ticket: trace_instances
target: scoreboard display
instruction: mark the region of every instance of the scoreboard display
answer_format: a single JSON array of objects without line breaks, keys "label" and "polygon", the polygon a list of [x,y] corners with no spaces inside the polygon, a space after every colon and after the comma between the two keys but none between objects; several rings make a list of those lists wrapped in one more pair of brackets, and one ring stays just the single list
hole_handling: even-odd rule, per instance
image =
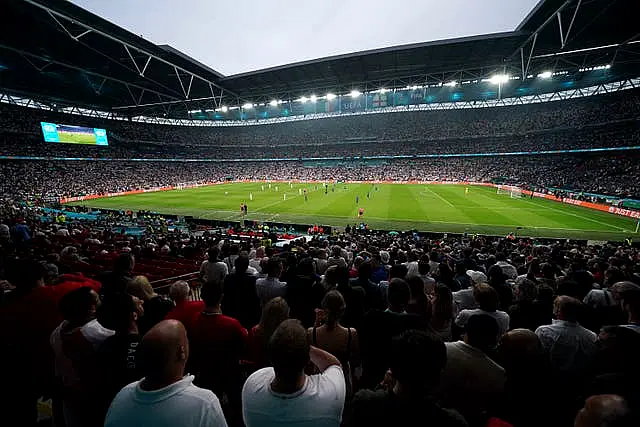
[{"label": "scoreboard display", "polygon": [[78,144],[108,146],[107,133],[105,129],[95,128],[90,128],[78,126],[41,122],[41,126],[44,139],[47,142]]}]

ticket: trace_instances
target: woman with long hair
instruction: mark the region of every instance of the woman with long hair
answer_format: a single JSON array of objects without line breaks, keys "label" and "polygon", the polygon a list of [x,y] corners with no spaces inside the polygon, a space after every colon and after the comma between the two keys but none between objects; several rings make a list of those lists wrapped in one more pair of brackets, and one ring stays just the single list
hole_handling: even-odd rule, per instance
[{"label": "woman with long hair", "polygon": [[263,308],[259,324],[250,329],[248,335],[248,360],[253,363],[253,368],[259,369],[270,365],[267,355],[267,347],[271,337],[279,325],[285,320],[289,318],[289,306],[283,297],[276,297],[267,302]]},{"label": "woman with long hair", "polygon": [[434,286],[431,302],[431,315],[429,325],[432,332],[444,341],[450,341],[452,338],[452,328],[453,320],[455,315],[454,310],[453,297],[450,288],[445,285],[439,283]]},{"label": "woman with long hair", "polygon": [[356,329],[342,326],[340,323],[341,317],[345,314],[346,304],[342,294],[338,291],[333,290],[328,292],[323,299],[322,304],[322,312],[320,317],[324,319],[324,324],[307,329],[311,344],[334,355],[340,361],[342,365],[347,386],[347,393],[349,396],[353,388],[353,373],[355,369],[359,364],[359,344],[358,335]]}]

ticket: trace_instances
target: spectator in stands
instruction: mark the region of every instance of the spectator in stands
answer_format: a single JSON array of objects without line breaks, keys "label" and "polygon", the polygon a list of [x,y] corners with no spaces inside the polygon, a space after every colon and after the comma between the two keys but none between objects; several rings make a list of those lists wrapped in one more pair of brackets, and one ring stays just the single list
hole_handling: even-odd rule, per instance
[{"label": "spectator in stands", "polygon": [[262,273],[261,264],[262,261],[265,257],[265,248],[264,246],[260,246],[255,249],[255,252],[253,256],[254,257],[249,257],[250,259],[249,266],[254,268],[258,273]]},{"label": "spectator in stands", "polygon": [[388,298],[388,309],[384,311],[375,309],[368,312],[365,316],[360,336],[361,340],[363,374],[362,383],[365,388],[374,388],[383,378],[388,367],[389,353],[391,346],[392,338],[410,329],[420,329],[424,330],[426,326],[419,315],[405,313],[410,297],[409,285],[403,279],[394,279],[389,283]]},{"label": "spectator in stands", "polygon": [[114,331],[104,328],[96,318],[97,309],[100,302],[98,294],[89,287],[84,287],[67,293],[60,301],[60,308],[64,321],[52,332],[50,341],[55,357],[55,371],[62,387],[61,394],[62,407],[64,422],[66,427],[101,425],[103,412],[100,407],[100,390],[96,389],[99,383],[99,371],[97,361],[97,350],[110,336],[114,335]]},{"label": "spectator in stands", "polygon": [[439,340],[422,331],[410,330],[394,339],[389,360],[391,383],[386,390],[361,390],[354,396],[352,411],[351,424],[355,427],[366,427],[415,424],[416,420],[423,420],[430,425],[446,427],[458,426],[462,427],[468,425],[463,417],[455,411],[440,407],[431,396],[434,390],[439,384],[441,372],[446,364],[447,353],[444,344]]},{"label": "spectator in stands", "polygon": [[407,276],[408,270],[406,264],[395,264],[390,267],[389,276],[389,281],[381,281],[379,284],[383,301],[386,302],[388,298],[388,290],[389,282],[395,278],[404,280]]},{"label": "spectator in stands", "polygon": [[487,283],[493,288],[495,289],[499,297],[499,303],[498,308],[502,310],[508,310],[512,303],[513,299],[513,292],[511,286],[506,282],[507,276],[505,275],[503,270],[499,265],[495,264],[489,268],[487,274],[489,279]]},{"label": "spectator in stands", "polygon": [[138,322],[139,328],[142,336],[156,324],[165,318],[174,307],[173,302],[163,296],[156,294],[153,288],[145,276],[137,276],[127,284],[127,293],[136,297],[143,301],[143,313]]},{"label": "spectator in stands", "polygon": [[429,331],[444,341],[451,341],[452,337],[452,327],[456,312],[453,302],[453,298],[451,290],[445,285],[441,284],[436,284],[434,288],[433,294],[430,305]]},{"label": "spectator in stands", "polygon": [[423,255],[421,260],[418,263],[418,275],[423,281],[425,285],[425,293],[430,294],[432,290],[434,285],[436,284],[436,280],[431,276],[430,272],[431,268],[429,264],[428,257],[427,255]]},{"label": "spectator in stands", "polygon": [[128,253],[121,253],[116,260],[112,271],[103,273],[98,276],[98,280],[102,283],[101,296],[105,296],[109,294],[120,293],[126,292],[127,285],[131,281],[131,277],[135,264],[135,260],[132,254]]},{"label": "spectator in stands", "polygon": [[538,295],[536,284],[530,280],[525,278],[517,278],[516,282],[514,295],[515,303],[509,307],[508,312],[510,319],[510,327],[514,329],[522,328],[534,331],[540,326],[546,323],[546,317],[545,312],[540,312],[541,306],[533,304]]},{"label": "spectator in stands", "polygon": [[449,287],[452,292],[459,291],[461,287],[460,283],[456,281],[453,273],[451,269],[448,264],[444,263],[440,263],[438,266],[438,274],[436,277],[436,281],[445,285]]},{"label": "spectator in stands", "polygon": [[317,250],[317,255],[314,259],[316,273],[319,275],[323,275],[325,272],[327,268],[328,261],[327,260],[327,253],[325,249],[321,248]]},{"label": "spectator in stands", "polygon": [[358,277],[350,280],[352,286],[358,286],[365,290],[365,311],[376,309],[381,309],[385,306],[379,285],[371,282],[372,266],[370,260],[362,263],[358,269]]},{"label": "spectator in stands", "polygon": [[498,310],[499,300],[498,293],[490,285],[481,284],[474,287],[474,297],[477,303],[478,307],[477,309],[465,310],[460,311],[454,323],[459,327],[464,328],[469,319],[474,315],[483,314],[493,317],[499,325],[499,335],[502,336],[509,328],[510,324],[510,320],[509,316],[506,312]]},{"label": "spectator in stands", "polygon": [[311,344],[330,353],[338,358],[343,368],[347,389],[347,396],[350,396],[353,389],[353,376],[357,368],[359,368],[359,341],[357,331],[353,328],[345,327],[340,324],[340,321],[345,312],[346,305],[343,296],[337,290],[327,292],[322,301],[322,317],[324,321],[322,325],[312,327],[307,330]]},{"label": "spectator in stands", "polygon": [[248,272],[249,262],[248,256],[242,254],[234,260],[235,266],[234,271],[224,279],[224,294],[222,302],[222,310],[225,315],[238,320],[245,329],[250,328],[257,323],[260,317],[261,307],[256,288],[256,277]]},{"label": "spectator in stands", "polygon": [[584,396],[606,393],[614,393],[623,397],[628,401],[631,409],[636,410],[640,409],[640,394],[637,385],[640,380],[640,368],[637,362],[640,351],[640,335],[637,331],[623,326],[605,326],[600,332],[598,342],[598,352],[594,369],[594,374],[592,378],[580,392]]},{"label": "spectator in stands", "polygon": [[193,332],[190,337],[192,348],[192,368],[196,375],[196,381],[199,386],[212,390],[221,400],[225,393],[231,406],[238,408],[239,402],[241,383],[240,361],[246,353],[247,341],[247,330],[235,319],[224,315],[221,310],[223,283],[213,281],[206,284],[202,290],[202,297],[206,308],[193,319]]},{"label": "spectator in stands", "polygon": [[507,260],[507,258],[504,252],[497,252],[496,255],[496,265],[501,268],[504,275],[507,279],[514,279],[518,276],[516,268],[511,264]]},{"label": "spectator in stands", "polygon": [[[293,427],[311,425],[340,426],[346,391],[344,376],[338,359],[327,352],[309,345],[306,330],[297,320],[286,320],[279,325],[270,340],[269,353],[273,367],[260,369],[248,378],[243,388],[242,411],[246,427],[265,427],[286,424]],[[309,376],[304,373],[304,369],[310,360],[321,373]]]},{"label": "spectator in stands", "polygon": [[50,343],[50,335],[61,321],[56,299],[51,294],[52,287],[45,287],[44,280],[45,271],[43,265],[32,260],[12,260],[3,257],[4,271],[10,291],[2,290],[6,297],[0,306],[0,352],[0,368],[3,380],[7,384],[12,384],[11,393],[6,393],[0,401],[0,408],[3,414],[13,414],[17,425],[34,426],[37,418],[37,399],[44,394],[50,393],[53,385],[53,366],[54,356]]},{"label": "spectator in stands", "polygon": [[429,299],[425,291],[425,284],[421,277],[417,275],[408,276],[406,280],[410,289],[410,299],[406,311],[420,316],[424,319],[425,323],[428,323],[431,309]]},{"label": "spectator in stands", "polygon": [[626,402],[622,397],[615,395],[597,395],[589,397],[585,402],[585,406],[578,412],[575,421],[574,427],[630,427],[637,424],[634,422],[637,421],[629,409]]},{"label": "spectator in stands", "polygon": [[230,267],[227,263],[220,261],[219,257],[220,255],[220,251],[218,247],[215,246],[208,250],[208,259],[202,262],[200,270],[200,277],[203,281],[205,283],[216,281],[222,283],[229,272]]},{"label": "spectator in stands", "polygon": [[138,346],[142,337],[139,333],[136,320],[141,313],[140,307],[131,295],[125,294],[115,294],[105,298],[101,307],[102,315],[105,319],[104,323],[116,333],[104,341],[98,349],[98,367],[101,378],[100,389],[103,406],[103,414],[105,414],[114,397],[124,386],[142,378],[142,372],[136,356]]},{"label": "spectator in stands", "polygon": [[121,427],[147,425],[160,426],[205,426],[226,427],[226,422],[218,398],[212,392],[193,385],[194,376],[184,376],[185,365],[189,356],[189,344],[184,326],[180,322],[173,320],[166,320],[155,325],[144,337],[138,348],[138,355],[144,379],[125,386],[117,395],[110,406],[104,425],[108,427],[116,426]]},{"label": "spectator in stands", "polygon": [[[532,330],[525,329],[513,329],[504,335],[497,352],[500,365],[504,367],[506,375],[504,398],[499,410],[499,417],[515,426],[532,427],[539,426],[549,422],[548,413],[554,413],[557,419],[571,406],[564,395],[560,392],[554,372],[549,365],[548,358],[539,339]],[[537,402],[544,411],[540,411],[530,406],[533,401]]]},{"label": "spectator in stands", "polygon": [[335,278],[335,284],[327,289],[336,288],[344,297],[346,306],[345,313],[342,319],[343,326],[347,327],[351,327],[359,330],[363,323],[365,312],[365,290],[359,286],[352,286],[347,267],[342,267],[333,266],[328,268],[325,277],[329,276]]},{"label": "spectator in stands", "polygon": [[613,285],[612,289],[614,298],[619,302],[622,309],[626,312],[628,316],[626,324],[623,326],[640,332],[640,285],[630,282],[620,282]]},{"label": "spectator in stands", "polygon": [[204,310],[205,306],[204,301],[190,301],[189,298],[191,294],[191,288],[188,282],[180,280],[171,284],[169,291],[169,295],[174,304],[174,306],[165,317],[165,320],[178,320],[184,325],[188,332],[192,330],[192,322],[196,314]]},{"label": "spectator in stands", "polygon": [[268,358],[268,345],[272,335],[280,324],[285,320],[289,318],[290,309],[285,299],[281,297],[276,297],[267,302],[262,311],[260,322],[249,330],[248,337],[248,359],[256,370],[270,365]]},{"label": "spectator in stands", "polygon": [[347,262],[343,254],[343,249],[338,245],[334,245],[331,249],[332,254],[327,260],[327,267],[335,265],[339,267],[348,267]]},{"label": "spectator in stands", "polygon": [[477,307],[477,303],[474,297],[474,286],[481,284],[486,284],[488,280],[486,276],[483,272],[472,270],[467,270],[465,275],[469,278],[471,286],[462,289],[453,293],[453,298],[458,311],[469,309],[473,309]]},{"label": "spectator in stands", "polygon": [[279,280],[280,275],[282,272],[282,264],[280,260],[272,257],[267,261],[267,277],[258,279],[256,282],[256,286],[257,294],[260,300],[260,304],[262,308],[271,299],[279,296],[284,298],[286,295],[286,291],[287,283]]},{"label": "spectator in stands", "polygon": [[311,327],[314,323],[314,309],[318,307],[324,295],[324,290],[320,284],[318,277],[314,274],[313,267],[313,259],[309,257],[305,257],[299,262],[295,276],[291,277],[287,283],[286,294],[286,299],[291,310],[291,317],[300,320],[305,327]]},{"label": "spectator in stands", "polygon": [[540,339],[544,348],[549,353],[552,365],[557,369],[573,376],[579,376],[590,368],[596,354],[596,343],[597,335],[578,324],[578,320],[582,309],[582,303],[573,297],[565,296],[558,296],[555,301],[554,312],[556,318],[551,325],[544,325],[537,328],[535,332]]},{"label": "spectator in stands", "polygon": [[504,390],[505,382],[505,372],[503,368],[490,359],[487,353],[492,353],[497,344],[500,331],[498,323],[494,317],[486,314],[477,314],[470,317],[466,323],[463,340],[446,344],[447,360],[437,394],[441,398],[444,405],[456,409],[462,413],[471,425],[482,424],[482,414],[486,411],[490,412],[496,405]]}]

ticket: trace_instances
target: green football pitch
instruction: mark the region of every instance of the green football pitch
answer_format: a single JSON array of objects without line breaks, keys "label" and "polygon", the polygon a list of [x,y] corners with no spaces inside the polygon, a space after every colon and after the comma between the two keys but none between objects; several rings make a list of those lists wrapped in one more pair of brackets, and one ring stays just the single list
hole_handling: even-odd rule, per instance
[{"label": "green football pitch", "polygon": [[96,145],[96,138],[94,134],[85,133],[79,132],[70,132],[58,131],[60,141],[66,143],[77,144]]},{"label": "green football pitch", "polygon": [[[416,230],[455,233],[471,233],[503,235],[513,232],[520,236],[606,240],[618,240],[635,236],[636,221],[630,218],[542,199],[512,198],[508,195],[497,195],[495,187],[471,186],[466,194],[464,185],[386,184],[344,184],[330,185],[326,195],[322,184],[298,184],[280,183],[276,184],[248,183],[230,183],[189,189],[147,193],[91,200],[72,204],[108,209],[148,210],[167,214],[190,215],[198,218],[237,221],[241,219],[240,204],[246,202],[248,209],[247,220],[303,224],[316,224],[342,227],[359,222],[357,215],[359,208],[365,209],[361,221],[368,223],[371,228],[390,230]],[[307,188],[307,201],[298,191]]]}]

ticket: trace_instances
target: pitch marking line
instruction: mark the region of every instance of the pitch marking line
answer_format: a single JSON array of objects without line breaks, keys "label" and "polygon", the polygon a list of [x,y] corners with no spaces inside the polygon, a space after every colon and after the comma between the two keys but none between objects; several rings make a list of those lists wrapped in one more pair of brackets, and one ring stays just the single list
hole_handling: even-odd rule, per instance
[{"label": "pitch marking line", "polygon": [[[567,212],[557,208],[550,206],[548,208],[555,211],[568,215],[569,215],[588,221],[600,224],[605,226],[609,228],[613,228],[624,232],[628,232],[629,230],[610,224],[594,219],[575,213],[571,212]],[[532,203],[529,199],[525,199],[525,201]]]},{"label": "pitch marking line", "polygon": [[454,205],[446,199],[439,194],[427,187],[425,187],[426,190],[437,197],[448,205],[453,208],[456,208],[456,206]]}]

